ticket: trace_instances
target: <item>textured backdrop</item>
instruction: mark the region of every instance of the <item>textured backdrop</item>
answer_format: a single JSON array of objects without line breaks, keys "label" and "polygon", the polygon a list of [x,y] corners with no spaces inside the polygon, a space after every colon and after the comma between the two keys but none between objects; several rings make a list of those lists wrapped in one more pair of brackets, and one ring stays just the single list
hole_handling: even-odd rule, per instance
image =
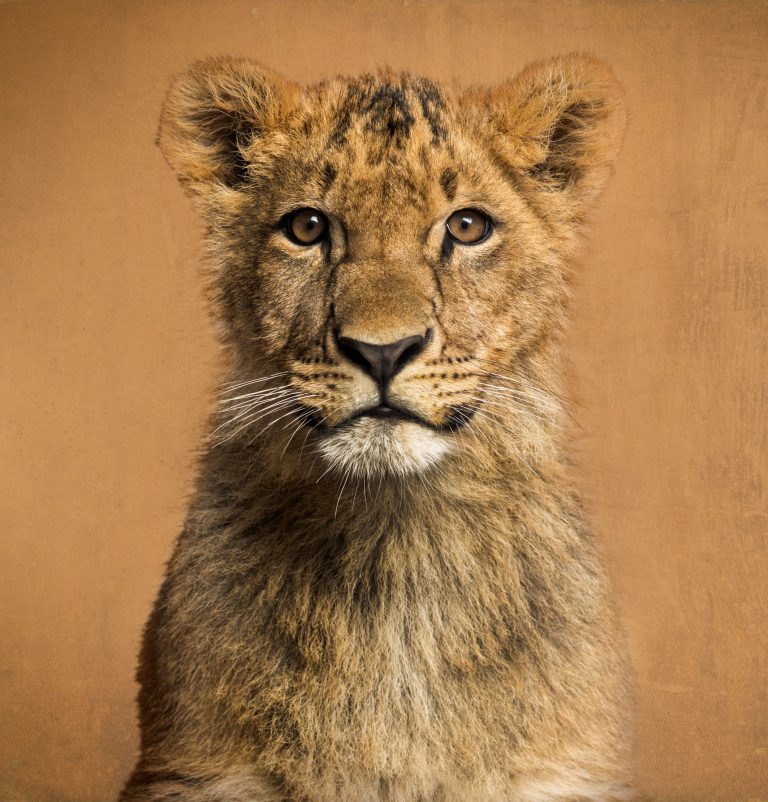
[{"label": "textured backdrop", "polygon": [[629,633],[637,676],[639,773],[644,788],[657,799],[702,802],[768,799],[768,352],[766,345],[768,290],[768,5],[764,2],[298,2],[294,0],[165,2],[22,2],[0,3],[0,250],[0,465],[0,799],[4,802],[109,802],[129,769],[137,743],[133,674],[141,631],[190,490],[195,450],[218,374],[199,281],[200,229],[153,142],[160,103],[170,76],[199,55],[250,55],[301,81],[388,64],[468,83],[508,78],[529,60],[572,50],[590,51],[609,60],[626,89],[630,126],[618,171],[595,215],[591,243],[585,251],[573,309],[570,382],[578,424],[573,452]]}]

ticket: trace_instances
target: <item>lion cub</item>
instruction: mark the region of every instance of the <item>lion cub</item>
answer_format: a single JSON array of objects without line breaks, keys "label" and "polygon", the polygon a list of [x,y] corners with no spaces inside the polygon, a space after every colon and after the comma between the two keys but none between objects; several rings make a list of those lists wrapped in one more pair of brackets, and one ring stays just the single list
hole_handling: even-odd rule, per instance
[{"label": "lion cub", "polygon": [[221,58],[196,63],[171,86],[161,118],[159,145],[208,225],[211,294],[231,372],[206,444],[197,490],[148,625],[140,663],[141,758],[121,797],[124,802],[567,802],[630,799],[626,770],[629,725],[625,662],[618,644],[602,571],[569,479],[561,447],[564,416],[558,397],[558,350],[568,292],[568,274],[585,214],[609,176],[624,124],[620,90],[608,68],[588,57],[570,56],[530,66],[508,84],[467,90],[389,71],[301,87],[250,61]]}]

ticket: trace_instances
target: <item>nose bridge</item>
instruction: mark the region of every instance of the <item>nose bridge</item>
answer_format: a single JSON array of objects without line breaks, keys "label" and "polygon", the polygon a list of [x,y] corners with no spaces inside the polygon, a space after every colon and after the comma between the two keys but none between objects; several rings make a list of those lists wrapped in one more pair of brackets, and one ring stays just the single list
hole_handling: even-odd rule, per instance
[{"label": "nose bridge", "polygon": [[385,345],[418,334],[422,335],[430,325],[432,312],[433,281],[427,265],[403,263],[406,260],[380,259],[368,259],[339,265],[334,296],[334,316],[339,335],[368,343]]}]

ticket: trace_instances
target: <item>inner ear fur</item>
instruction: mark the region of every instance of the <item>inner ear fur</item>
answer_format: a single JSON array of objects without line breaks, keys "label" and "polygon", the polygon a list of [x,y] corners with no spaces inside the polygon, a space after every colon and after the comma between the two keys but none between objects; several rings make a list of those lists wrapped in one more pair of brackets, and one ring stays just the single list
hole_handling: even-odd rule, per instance
[{"label": "inner ear fur", "polygon": [[575,214],[590,203],[602,189],[620,149],[625,127],[623,92],[609,67],[594,57],[577,53],[529,65],[512,81],[493,90],[488,99],[495,130],[496,143],[504,158],[529,185],[569,201]]},{"label": "inner ear fur", "polygon": [[157,141],[165,158],[187,190],[196,195],[217,184],[235,188],[247,179],[247,164],[243,152],[259,138],[278,128],[297,88],[274,73],[249,60],[221,57],[197,61],[174,79],[163,104]]}]

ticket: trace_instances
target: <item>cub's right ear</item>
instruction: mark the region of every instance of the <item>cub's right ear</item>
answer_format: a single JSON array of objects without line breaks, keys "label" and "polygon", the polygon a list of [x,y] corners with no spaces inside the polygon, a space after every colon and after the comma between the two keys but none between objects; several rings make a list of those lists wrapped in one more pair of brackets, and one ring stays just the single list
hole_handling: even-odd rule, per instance
[{"label": "cub's right ear", "polygon": [[165,158],[187,190],[196,196],[217,185],[235,188],[246,180],[251,162],[247,154],[255,143],[277,129],[297,90],[295,86],[248,59],[208,58],[195,63],[184,73],[176,77],[170,88],[162,110],[157,141]]}]

